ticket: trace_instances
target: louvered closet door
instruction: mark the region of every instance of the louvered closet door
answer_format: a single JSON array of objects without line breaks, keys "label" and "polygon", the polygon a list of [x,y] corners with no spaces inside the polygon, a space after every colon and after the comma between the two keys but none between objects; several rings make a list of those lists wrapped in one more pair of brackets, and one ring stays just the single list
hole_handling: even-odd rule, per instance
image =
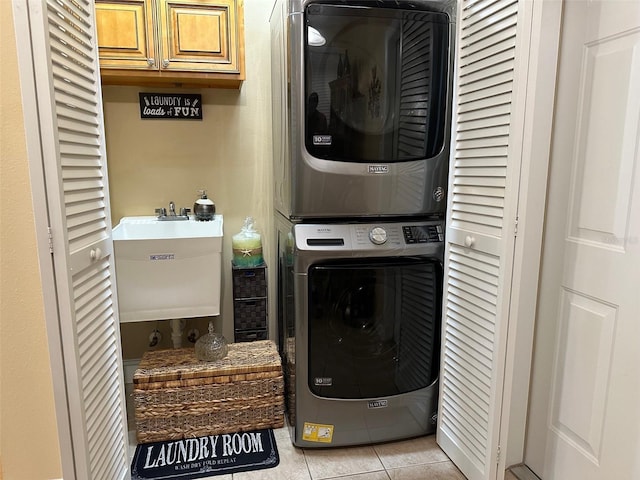
[{"label": "louvered closet door", "polygon": [[454,139],[452,149],[447,234],[440,404],[438,443],[470,480],[496,478],[499,449],[499,429],[505,361],[506,338],[513,257],[517,194],[520,165],[518,117],[522,109],[514,80],[526,63],[519,65],[516,60],[525,37],[520,28],[520,7],[528,0],[473,0],[459,2],[458,20]]},{"label": "louvered closet door", "polygon": [[[118,480],[128,477],[127,433],[119,331],[115,290],[104,134],[93,3],[80,0],[51,0],[47,2],[32,1],[28,4],[42,149],[52,242],[60,325],[64,356],[66,394],[70,418],[75,474],[77,480]],[[65,471],[65,479],[73,474]]]}]

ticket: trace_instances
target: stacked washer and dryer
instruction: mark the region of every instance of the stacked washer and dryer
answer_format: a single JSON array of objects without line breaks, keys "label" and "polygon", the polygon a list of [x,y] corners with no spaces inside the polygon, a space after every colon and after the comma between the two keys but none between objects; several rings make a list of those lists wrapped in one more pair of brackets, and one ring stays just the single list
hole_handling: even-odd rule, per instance
[{"label": "stacked washer and dryer", "polygon": [[285,376],[287,417],[293,443],[306,448],[363,444],[400,439],[431,433],[436,429],[444,243],[444,224],[449,161],[455,1],[389,0],[364,1],[324,0],[277,0],[271,16],[275,207],[278,253],[278,338]]}]

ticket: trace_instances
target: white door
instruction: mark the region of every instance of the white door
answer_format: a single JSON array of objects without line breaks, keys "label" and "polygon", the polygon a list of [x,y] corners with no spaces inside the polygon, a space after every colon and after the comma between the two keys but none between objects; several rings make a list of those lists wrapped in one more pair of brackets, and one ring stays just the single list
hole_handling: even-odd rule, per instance
[{"label": "white door", "polygon": [[[128,448],[121,352],[115,290],[103,120],[93,2],[84,0],[17,0],[14,6],[29,158],[31,166],[38,235],[50,235],[50,251],[39,252],[45,295],[45,306],[52,363],[64,478],[71,480],[120,480],[128,477]],[[55,287],[55,298],[51,302],[51,291]],[[40,197],[38,192],[45,192],[46,198]]]},{"label": "white door", "polygon": [[640,175],[638,162],[640,146],[640,1],[616,0],[596,1],[568,0],[564,6],[544,247],[537,324],[533,379],[525,461],[544,480],[640,480]]},{"label": "white door", "polygon": [[502,415],[512,277],[513,273],[516,225],[522,156],[522,137],[525,108],[531,22],[531,4],[526,0],[497,0],[488,2],[463,0],[458,5],[453,139],[447,220],[440,390],[437,442],[469,480],[499,479],[504,473],[504,457],[500,459],[500,426]]}]

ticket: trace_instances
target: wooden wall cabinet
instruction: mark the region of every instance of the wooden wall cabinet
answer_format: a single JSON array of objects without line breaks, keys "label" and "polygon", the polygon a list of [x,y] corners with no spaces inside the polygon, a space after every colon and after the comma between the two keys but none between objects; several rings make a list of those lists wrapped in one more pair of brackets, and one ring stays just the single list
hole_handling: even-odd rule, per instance
[{"label": "wooden wall cabinet", "polygon": [[243,0],[97,0],[95,5],[101,75],[103,84],[201,86],[228,88],[239,88],[245,78],[244,49]]}]

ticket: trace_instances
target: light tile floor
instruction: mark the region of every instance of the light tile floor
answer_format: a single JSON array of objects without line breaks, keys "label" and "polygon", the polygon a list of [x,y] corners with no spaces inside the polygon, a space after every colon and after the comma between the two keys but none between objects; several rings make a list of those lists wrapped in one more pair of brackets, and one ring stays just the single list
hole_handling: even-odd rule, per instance
[{"label": "light tile floor", "polygon": [[[280,459],[279,465],[275,468],[211,477],[216,480],[397,480],[464,480],[466,479],[436,444],[434,435],[426,436],[408,440],[367,446],[338,448],[306,449],[293,447],[287,428],[275,429],[276,441]],[[135,433],[131,432],[131,447],[130,451],[131,457],[135,450]]]},{"label": "light tile floor", "polygon": [[[216,480],[401,480],[465,480],[464,476],[435,443],[435,435],[420,437],[408,440],[366,446],[342,448],[314,449],[295,448],[292,444],[286,427],[274,430],[280,459],[279,466],[270,469],[211,477]],[[136,445],[135,423],[133,418],[129,418],[129,456],[133,457]],[[127,412],[134,412],[131,396],[132,386],[127,383]],[[505,480],[519,480],[516,476],[508,470],[505,474]]]},{"label": "light tile floor", "polygon": [[[431,435],[412,439],[366,446],[341,448],[313,449],[296,448],[292,445],[287,427],[274,430],[280,461],[279,466],[269,469],[210,477],[213,480],[465,480],[464,476],[435,443],[435,435]],[[129,455],[132,459],[137,444],[134,420],[130,414],[129,423]],[[127,412],[133,412],[132,385],[127,384]],[[519,480],[512,472],[506,471],[504,480]]]}]

